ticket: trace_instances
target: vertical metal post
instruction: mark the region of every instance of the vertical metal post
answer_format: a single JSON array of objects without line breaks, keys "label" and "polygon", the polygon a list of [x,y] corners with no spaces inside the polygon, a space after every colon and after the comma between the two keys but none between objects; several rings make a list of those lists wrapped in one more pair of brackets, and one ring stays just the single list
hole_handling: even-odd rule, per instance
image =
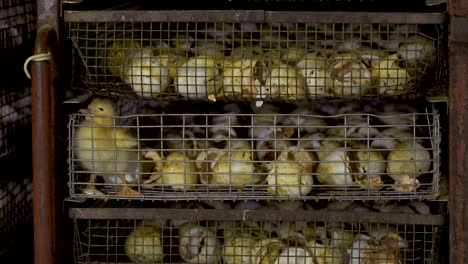
[{"label": "vertical metal post", "polygon": [[449,11],[451,16],[449,40],[449,154],[449,245],[449,260],[451,264],[465,264],[468,258],[468,232],[465,231],[468,226],[468,1],[464,0],[451,0],[449,3]]},{"label": "vertical metal post", "polygon": [[[53,141],[51,127],[52,120],[50,88],[51,80],[50,81],[51,61],[44,61],[42,62],[33,62],[31,66],[32,70],[32,140],[33,144],[32,148],[33,154],[33,193],[34,243],[34,258],[36,264],[43,263],[53,263],[54,246],[53,223],[53,189],[51,181],[53,175],[54,165]],[[34,54],[42,54],[49,52],[49,38],[51,34],[55,35],[53,29],[49,27],[38,30],[35,50]]]},{"label": "vertical metal post", "polygon": [[37,29],[39,30],[45,26],[50,26],[57,34],[56,36],[59,41],[60,26],[61,28],[60,19],[60,2],[62,1],[56,0],[37,0]]},{"label": "vertical metal post", "polygon": [[448,2],[448,6],[449,12],[451,15],[456,16],[464,17],[468,16],[468,1],[464,0],[449,0]]},{"label": "vertical metal post", "polygon": [[61,29],[60,16],[60,0],[37,0],[37,29],[35,54],[43,54],[51,51],[53,55],[51,61],[31,62],[32,78],[32,98],[33,172],[33,191],[34,199],[33,204],[34,226],[34,264],[44,264],[67,263],[71,260],[64,259],[67,254],[68,246],[65,239],[65,218],[63,212],[63,204],[66,173],[62,173],[62,168],[66,167],[62,144],[63,135],[60,131],[60,127],[64,127],[60,117],[63,113],[60,109],[61,98],[57,95],[64,93],[60,80],[62,65],[61,66],[62,51],[60,33]]}]

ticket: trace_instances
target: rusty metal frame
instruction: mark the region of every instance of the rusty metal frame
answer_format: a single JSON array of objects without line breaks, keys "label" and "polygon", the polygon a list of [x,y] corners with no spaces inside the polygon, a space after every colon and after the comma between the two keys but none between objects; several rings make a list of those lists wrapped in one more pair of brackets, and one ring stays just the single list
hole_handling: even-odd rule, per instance
[{"label": "rusty metal frame", "polygon": [[63,139],[60,127],[63,127],[60,116],[64,113],[60,111],[60,95],[63,91],[60,79],[61,73],[61,56],[59,10],[59,0],[38,0],[37,5],[37,30],[34,54],[43,54],[51,52],[51,59],[47,61],[31,61],[32,85],[32,136],[33,144],[32,148],[33,162],[33,212],[34,234],[34,263],[45,264],[66,263],[68,246],[64,242],[66,233],[64,228],[66,218],[63,209],[64,190],[65,182],[62,176],[66,173],[62,168],[65,162],[63,151]]},{"label": "rusty metal frame", "polygon": [[[53,250],[45,250],[39,245],[54,245],[53,206],[53,186],[51,181],[53,176],[54,165],[53,141],[53,132],[50,127],[52,115],[50,91],[50,81],[51,62],[32,62],[32,103],[33,157],[33,206],[34,230],[35,250],[34,254],[35,263],[50,263],[53,258]],[[51,39],[56,36],[54,30],[50,27],[44,27],[38,30],[35,49],[35,54],[43,54],[49,52]]]},{"label": "rusty metal frame", "polygon": [[[60,4],[61,0],[37,0],[37,29],[39,30],[45,26],[51,26],[54,31],[58,33],[60,32]],[[59,34],[56,35],[57,39],[59,39]]]},{"label": "rusty metal frame", "polygon": [[468,258],[468,233],[465,231],[468,226],[468,74],[468,1],[464,0],[450,0],[448,7],[451,16],[448,48],[449,68],[449,169],[449,262],[452,264],[460,264],[465,263]]},{"label": "rusty metal frame", "polygon": [[398,214],[388,213],[366,212],[364,215],[362,212],[342,211],[331,211],[283,210],[242,210],[220,209],[178,209],[156,208],[71,208],[69,211],[69,216],[74,219],[159,219],[163,220],[174,219],[180,219],[197,221],[208,220],[231,221],[260,221],[264,220],[273,221],[313,221],[336,222],[379,222],[393,224],[437,225],[444,225],[444,217],[439,215]]},{"label": "rusty metal frame", "polygon": [[468,16],[468,1],[464,0],[448,0],[448,10],[451,15],[464,17]]},{"label": "rusty metal frame", "polygon": [[138,11],[118,10],[113,11],[64,11],[64,22],[194,22],[198,21],[209,22],[288,22],[315,23],[401,23],[436,24],[445,22],[445,15],[441,13],[399,13],[363,12],[326,12],[306,11],[302,12],[284,11],[243,10],[177,10],[160,11],[154,10],[148,11],[136,10]]}]

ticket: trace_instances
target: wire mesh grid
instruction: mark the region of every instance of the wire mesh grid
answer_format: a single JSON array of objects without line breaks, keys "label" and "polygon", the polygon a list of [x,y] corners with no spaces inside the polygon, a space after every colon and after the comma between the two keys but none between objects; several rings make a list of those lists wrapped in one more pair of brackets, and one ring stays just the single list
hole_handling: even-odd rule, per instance
[{"label": "wire mesh grid", "polygon": [[[147,212],[128,209],[122,215],[122,210],[102,209],[78,209],[72,215],[74,226],[74,254],[76,263],[259,263],[387,263],[438,263],[437,246],[442,223],[439,216],[425,215],[423,222],[395,223],[389,221],[391,214],[373,213],[364,218],[353,212],[327,212],[289,211],[265,210],[260,214],[250,211],[237,210],[221,211],[217,210],[165,209],[143,209]],[[285,220],[284,215],[294,212],[308,217],[300,220]],[[402,219],[414,218],[421,219],[421,215],[399,214]]]},{"label": "wire mesh grid", "polygon": [[5,159],[13,156],[25,159],[26,157],[24,149],[30,147],[31,137],[31,88],[11,87],[1,87],[0,90],[0,159]]},{"label": "wire mesh grid", "polygon": [[32,40],[35,34],[35,19],[36,15],[35,10],[35,1],[29,0],[2,0],[0,3],[0,8],[3,12],[0,12],[0,55],[2,58],[11,54],[11,52],[23,47]]},{"label": "wire mesh grid", "polygon": [[32,179],[25,177],[22,179],[12,180],[0,182],[0,236],[3,236],[22,227],[23,224],[29,223],[32,219]]},{"label": "wire mesh grid", "polygon": [[73,60],[72,87],[107,96],[121,96],[131,98],[153,98],[207,100],[211,101],[228,99],[285,100],[305,100],[389,97],[411,97],[425,95],[432,81],[442,76],[445,69],[438,66],[443,59],[441,50],[443,31],[441,24],[342,23],[236,22],[71,22],[67,23],[69,39],[73,48]]},{"label": "wire mesh grid", "polygon": [[14,88],[22,88],[26,86],[26,78],[18,78],[18,76],[24,76],[23,69],[23,63],[33,50],[36,27],[36,2],[32,0],[0,0],[0,52],[1,66],[4,79],[1,89],[4,90]]},{"label": "wire mesh grid", "polygon": [[33,248],[33,217],[32,213],[33,209],[32,200],[32,180],[30,176],[28,177],[18,177],[12,180],[7,180],[3,178],[0,181],[0,263],[12,263],[19,261],[31,262],[31,254],[25,254],[25,252],[32,252]]},{"label": "wire mesh grid", "polygon": [[28,145],[24,140],[30,138],[31,110],[31,91],[30,86],[24,75],[22,68],[24,60],[31,54],[34,42],[36,17],[35,8],[35,1],[29,0],[0,0],[0,66],[2,70],[2,83],[0,86],[0,159],[4,159],[18,153],[22,146]]},{"label": "wire mesh grid", "polygon": [[[133,199],[141,200],[268,199],[278,200],[301,199],[415,199],[437,197],[439,185],[440,125],[437,110],[428,108],[412,112],[402,112],[408,105],[383,104],[372,110],[369,102],[366,111],[346,103],[338,105],[334,114],[321,114],[308,105],[293,104],[289,109],[283,104],[279,104],[283,112],[279,112],[274,104],[266,104],[258,108],[252,104],[253,113],[245,113],[238,104],[223,105],[224,109],[215,111],[206,105],[196,105],[172,114],[168,112],[173,106],[164,103],[161,107],[166,113],[156,113],[158,109],[143,107],[137,111],[134,102],[123,100],[122,109],[133,109],[130,114],[117,116],[111,100],[100,98],[92,100],[85,112],[70,115],[69,126],[69,189],[71,198],[79,199],[88,198]],[[314,107],[333,108],[330,103]]]}]

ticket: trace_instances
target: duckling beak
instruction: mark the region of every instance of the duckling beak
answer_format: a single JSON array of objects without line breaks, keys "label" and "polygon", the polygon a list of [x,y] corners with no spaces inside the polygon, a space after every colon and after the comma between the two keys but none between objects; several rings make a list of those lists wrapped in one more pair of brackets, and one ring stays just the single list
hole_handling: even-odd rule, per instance
[{"label": "duckling beak", "polygon": [[87,109],[80,109],[79,112],[83,114],[92,114],[92,111],[90,109],[86,108]]}]

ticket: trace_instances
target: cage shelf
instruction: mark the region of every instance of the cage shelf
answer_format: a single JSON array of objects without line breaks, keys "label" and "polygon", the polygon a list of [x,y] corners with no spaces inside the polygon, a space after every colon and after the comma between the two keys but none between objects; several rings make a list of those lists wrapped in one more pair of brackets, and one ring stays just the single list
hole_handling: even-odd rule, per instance
[{"label": "cage shelf", "polygon": [[259,9],[274,10],[290,10],[302,11],[306,10],[325,11],[333,10],[354,11],[414,12],[440,12],[445,11],[446,5],[447,0],[414,0],[410,2],[402,0],[348,0],[344,1],[340,0],[310,0],[306,1],[300,0],[293,1],[289,0],[239,0],[235,1],[225,0],[214,2],[203,0],[193,3],[181,0],[177,0],[162,2],[158,2],[143,0],[134,0],[130,2],[125,0],[102,0],[98,1],[94,0],[62,0],[64,10],[120,10],[171,10],[180,9],[182,5],[184,10],[189,10],[193,9],[202,10],[215,10],[219,9],[224,10],[240,9],[247,10]]},{"label": "cage shelf", "polygon": [[443,17],[436,14],[404,14],[374,14],[335,12],[291,12],[246,10],[240,11],[102,11],[97,17],[87,12],[70,12],[65,14],[68,31],[68,39],[73,51],[72,87],[102,95],[132,98],[188,100],[291,100],[361,99],[389,97],[407,97],[412,98],[426,96],[431,87],[445,77]]},{"label": "cage shelf", "polygon": [[[439,116],[436,110],[428,108],[413,112],[405,112],[408,105],[395,105],[388,103],[364,106],[352,104],[338,104],[334,114],[325,114],[317,111],[322,108],[326,109],[334,107],[330,104],[310,106],[296,104],[292,106],[265,104],[261,107],[250,106],[253,113],[243,112],[238,104],[230,104],[231,110],[211,108],[206,105],[195,105],[174,113],[154,113],[155,109],[144,107],[137,109],[137,105],[129,100],[121,100],[119,109],[127,114],[99,118],[100,111],[106,112],[115,106],[109,99],[93,99],[88,108],[93,114],[74,113],[69,118],[69,194],[74,199],[93,198],[149,200],[202,200],[215,199],[228,200],[245,199],[249,200],[266,199],[280,200],[297,199],[410,199],[435,198],[438,193],[440,173],[440,131]],[[162,109],[168,110],[172,107],[164,104]]]},{"label": "cage shelf", "polygon": [[90,208],[71,208],[70,215],[74,224],[74,254],[76,263],[130,263],[134,261],[157,263],[298,263],[375,263],[438,263],[437,245],[443,222],[443,217],[436,215],[399,214],[343,212],[294,210],[234,210],[186,209]]}]

